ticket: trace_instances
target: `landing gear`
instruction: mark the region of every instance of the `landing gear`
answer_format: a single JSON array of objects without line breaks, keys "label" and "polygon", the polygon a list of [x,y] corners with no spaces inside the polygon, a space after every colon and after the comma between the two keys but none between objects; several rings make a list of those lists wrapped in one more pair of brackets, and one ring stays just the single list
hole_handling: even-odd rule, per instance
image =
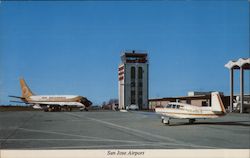
[{"label": "landing gear", "polygon": [[79,111],[84,111],[82,110],[87,111],[89,110],[85,107],[83,107],[79,109],[81,110]]},{"label": "landing gear", "polygon": [[72,108],[68,106],[66,106],[65,109],[65,111],[72,111]]},{"label": "landing gear", "polygon": [[189,119],[189,124],[193,124],[195,121],[195,119]]},{"label": "landing gear", "polygon": [[48,107],[48,112],[52,112],[53,108],[52,110],[52,107]]},{"label": "landing gear", "polygon": [[170,120],[169,119],[167,120],[164,119],[163,122],[164,124],[169,125],[170,125]]},{"label": "landing gear", "polygon": [[63,111],[72,111],[72,107],[68,106],[64,106],[60,109]]},{"label": "landing gear", "polygon": [[162,115],[161,120],[162,118],[161,122],[166,125],[169,125],[170,127],[170,118],[167,119],[169,120],[165,120],[165,119]]},{"label": "landing gear", "polygon": [[46,112],[54,112],[61,111],[61,107],[58,105],[59,106],[55,105],[51,106],[53,105],[49,105],[43,110]]},{"label": "landing gear", "polygon": [[161,122],[164,123],[164,117],[162,115],[161,119]]}]

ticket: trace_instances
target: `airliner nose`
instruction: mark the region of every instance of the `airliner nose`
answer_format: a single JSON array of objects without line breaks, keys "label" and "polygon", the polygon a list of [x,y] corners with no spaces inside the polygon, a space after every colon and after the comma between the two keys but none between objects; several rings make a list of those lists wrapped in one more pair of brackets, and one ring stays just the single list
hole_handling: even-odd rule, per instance
[{"label": "airliner nose", "polygon": [[92,102],[85,98],[82,98],[81,101],[81,103],[85,105],[87,107],[91,106],[92,104]]}]

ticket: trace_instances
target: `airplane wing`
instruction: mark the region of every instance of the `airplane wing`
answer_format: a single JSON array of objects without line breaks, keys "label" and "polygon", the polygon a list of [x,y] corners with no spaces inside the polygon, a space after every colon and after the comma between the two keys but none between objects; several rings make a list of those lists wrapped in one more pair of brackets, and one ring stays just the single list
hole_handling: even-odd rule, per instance
[{"label": "airplane wing", "polygon": [[10,100],[10,102],[21,103],[27,103],[29,102],[18,101]]},{"label": "airplane wing", "polygon": [[16,96],[9,95],[8,97],[17,98],[22,99],[26,99],[24,97]]}]

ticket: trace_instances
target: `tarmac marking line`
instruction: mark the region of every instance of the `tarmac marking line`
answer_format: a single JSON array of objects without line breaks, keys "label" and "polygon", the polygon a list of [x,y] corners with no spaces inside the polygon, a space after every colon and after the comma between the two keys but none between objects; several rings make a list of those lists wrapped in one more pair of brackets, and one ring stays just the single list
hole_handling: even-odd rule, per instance
[{"label": "tarmac marking line", "polygon": [[[21,130],[23,130],[31,132],[45,133],[50,134],[63,135],[67,136],[71,136],[83,138],[89,138],[85,140],[88,141],[101,141],[118,142],[122,142],[135,143],[139,143],[143,142],[144,143],[143,141],[133,141],[125,140],[109,139],[97,137],[93,137],[80,135],[70,134],[58,132],[50,131],[37,130],[22,128],[18,128]],[[10,140],[19,140],[23,141],[28,140],[82,140],[80,139],[7,139]]]},{"label": "tarmac marking line", "polygon": [[[157,147],[163,146],[164,148],[167,145],[172,146],[176,146],[180,147],[180,146],[179,144],[165,143],[143,143],[139,144],[122,144],[106,145],[95,145],[89,146],[91,145],[85,146],[66,146],[62,147],[64,146],[56,147],[45,147],[45,149],[70,149],[85,148],[85,149],[88,148],[90,149],[95,148],[102,148],[109,147],[107,148],[114,147],[127,147],[136,146],[134,147],[142,146],[140,147],[145,146],[150,146],[154,145],[152,146]],[[181,146],[182,147],[191,147],[189,146]],[[40,148],[34,148],[37,149],[42,149]]]},{"label": "tarmac marking line", "polygon": [[15,127],[12,133],[11,131],[8,136],[3,140],[0,142],[0,147],[5,144],[5,143],[10,137],[16,133],[19,128],[23,126],[30,120],[32,119],[30,118],[32,118],[37,114],[33,114],[27,118],[26,118],[20,123],[21,124],[17,126],[19,127]]},{"label": "tarmac marking line", "polygon": [[[105,139],[100,138],[102,139],[72,139],[68,138],[70,139],[8,139],[8,141],[103,141],[108,142],[106,141],[115,142],[119,142],[134,143],[146,143],[148,142],[139,141],[135,141],[121,140]],[[4,140],[5,139],[0,139],[0,140]]]},{"label": "tarmac marking line", "polygon": [[[169,143],[153,142],[149,142],[133,141],[119,140],[101,140],[103,141],[107,142],[108,141],[115,142],[119,142],[134,143],[132,144],[122,144],[120,145],[136,146],[147,145],[162,146],[166,145],[179,146],[179,144],[173,143]],[[102,141],[100,140],[96,140],[82,139],[8,139],[8,141],[94,141],[92,142],[97,141]],[[115,144],[116,147],[118,145],[119,147],[119,144]],[[91,148],[93,146],[86,146]],[[106,145],[109,146],[113,146],[115,145]],[[104,145],[99,145],[102,146]],[[54,148],[56,148],[55,146]],[[73,146],[72,148],[74,148]]]}]

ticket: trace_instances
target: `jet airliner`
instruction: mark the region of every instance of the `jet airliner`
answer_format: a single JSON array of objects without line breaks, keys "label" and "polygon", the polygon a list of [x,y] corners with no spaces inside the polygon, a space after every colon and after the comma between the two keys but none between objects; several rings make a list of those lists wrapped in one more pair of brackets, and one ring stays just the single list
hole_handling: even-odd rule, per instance
[{"label": "jet airliner", "polygon": [[18,98],[22,100],[20,101],[10,101],[12,102],[16,102],[28,104],[33,106],[34,109],[42,109],[45,111],[60,111],[62,110],[67,111],[71,111],[72,109],[72,107],[78,107],[87,111],[88,109],[92,104],[93,103],[86,98],[86,97],[74,95],[34,95],[34,94],[30,89],[26,83],[24,79],[20,79],[20,83],[21,87],[22,95],[21,97],[17,96],[10,96],[8,97]]}]

